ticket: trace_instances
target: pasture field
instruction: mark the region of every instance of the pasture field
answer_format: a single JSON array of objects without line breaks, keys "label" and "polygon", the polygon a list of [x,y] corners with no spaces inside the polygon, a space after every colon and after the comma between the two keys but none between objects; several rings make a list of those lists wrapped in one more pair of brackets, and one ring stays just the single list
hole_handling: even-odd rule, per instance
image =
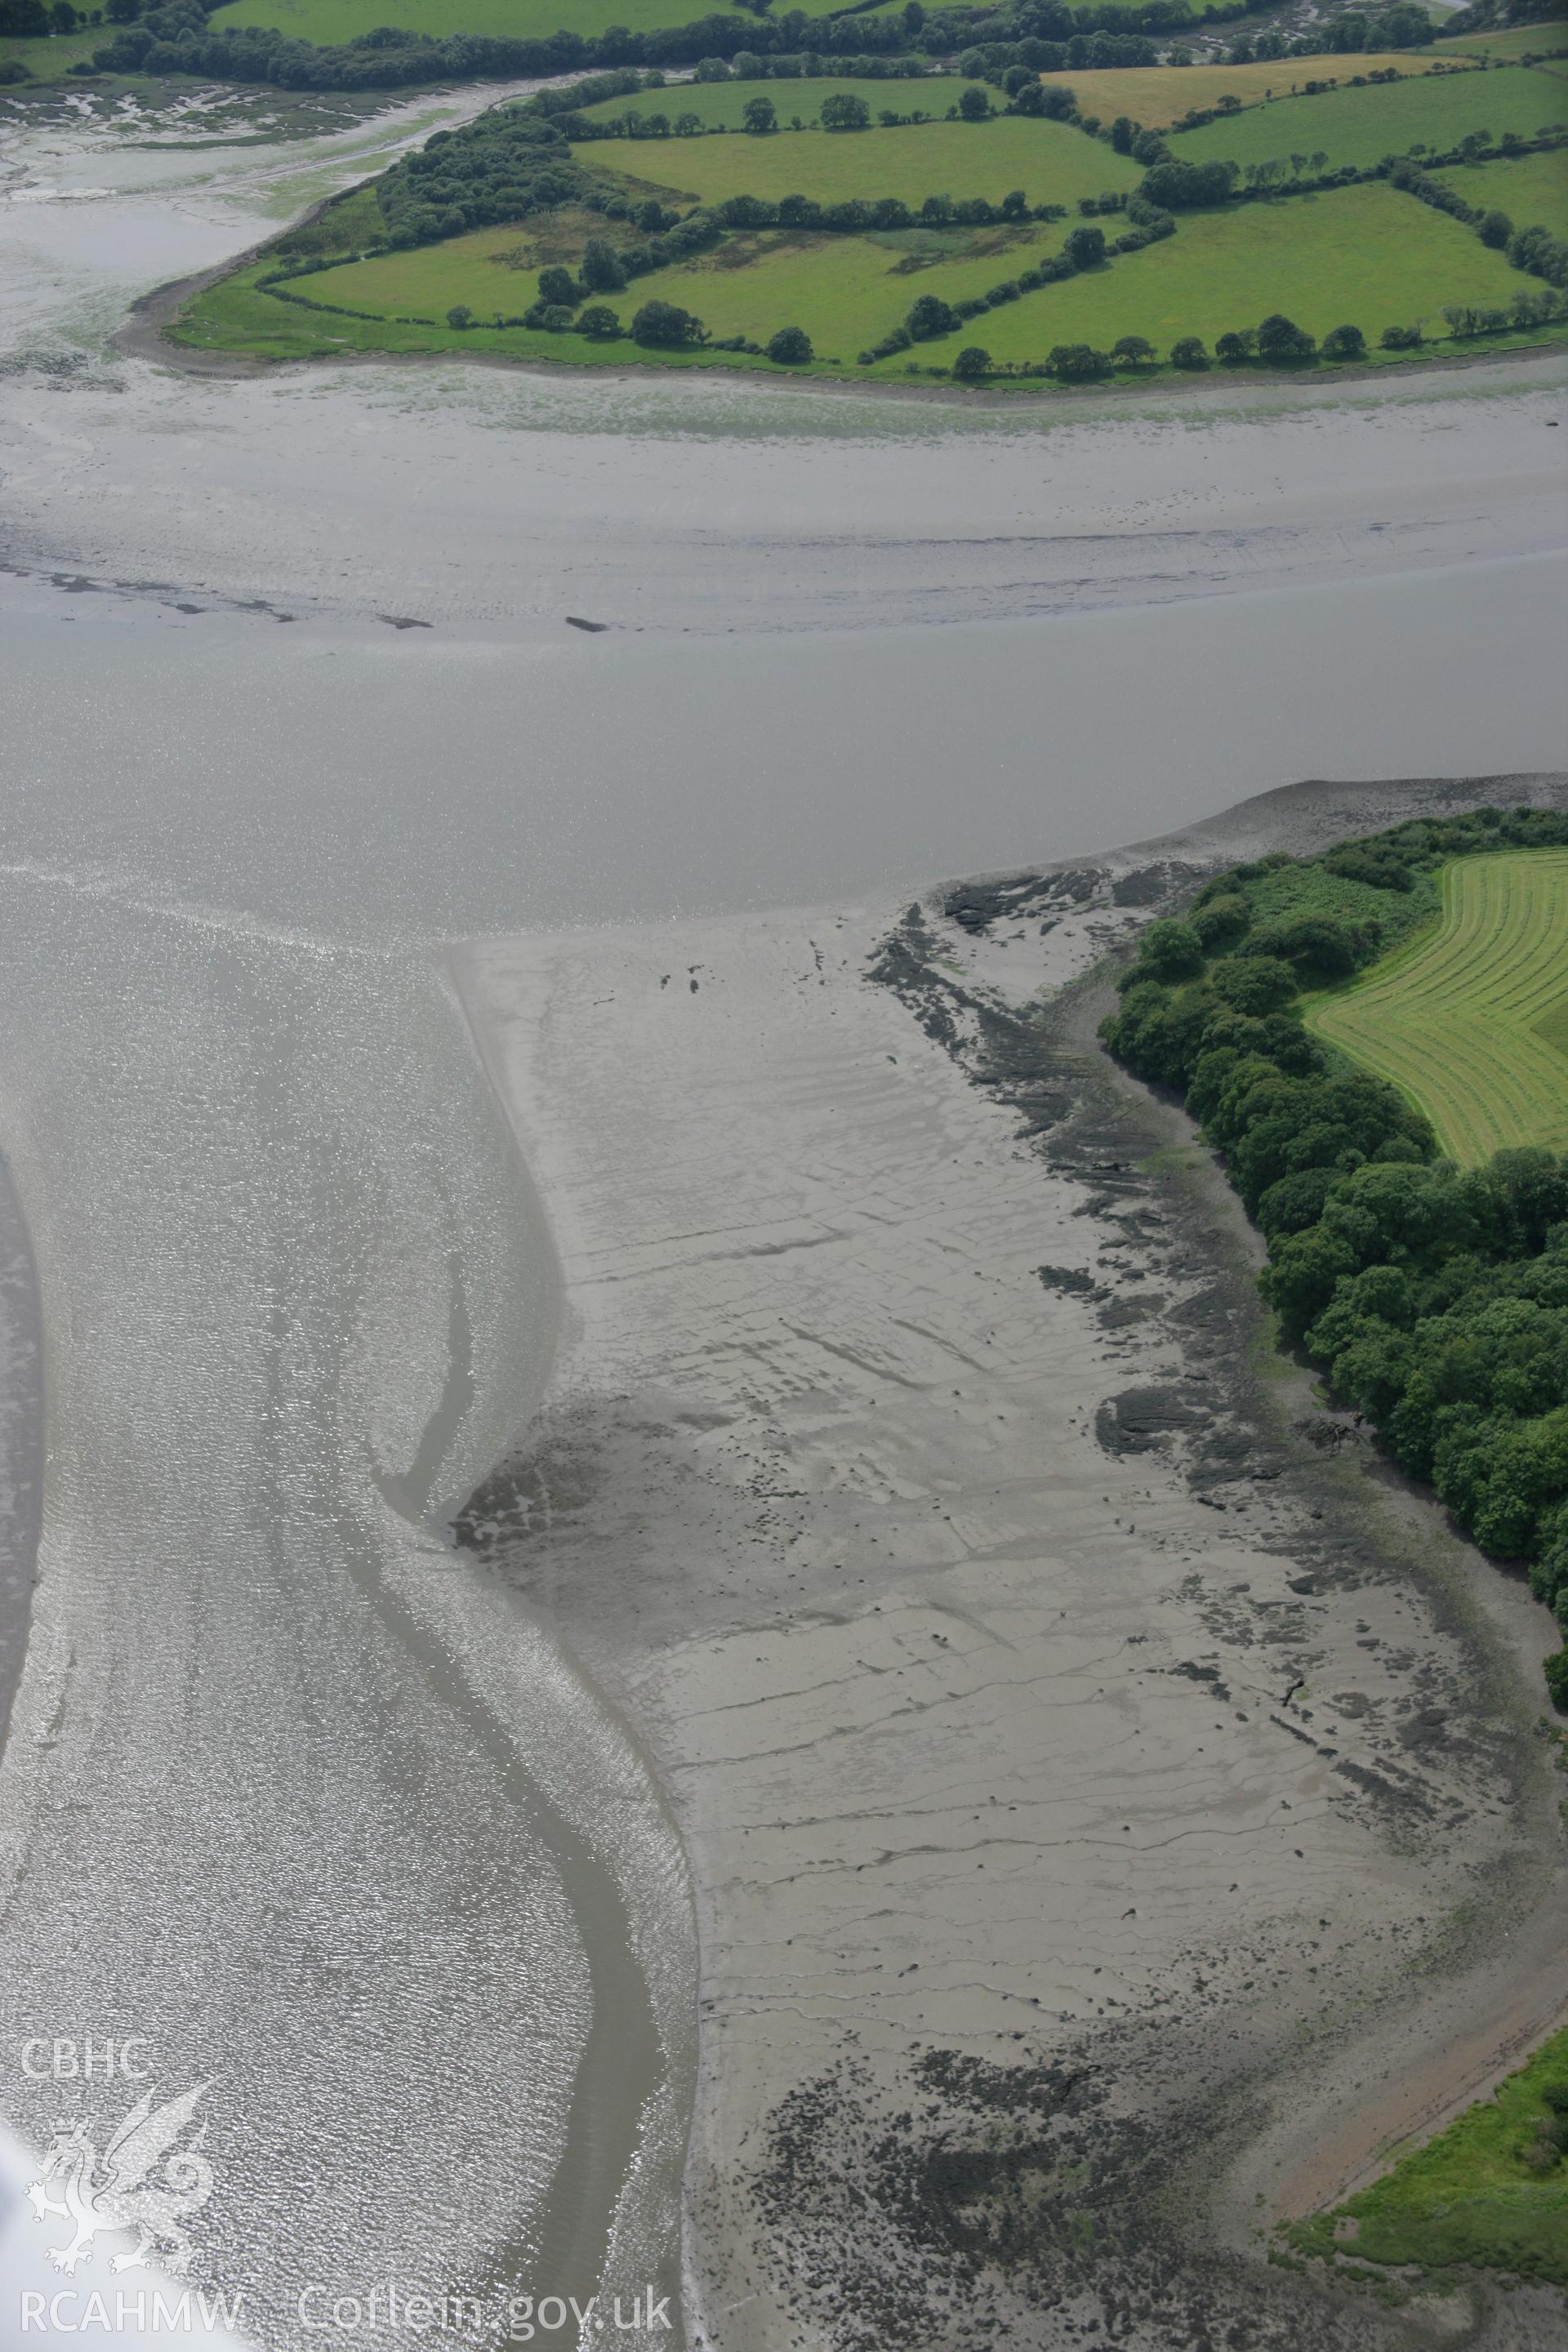
[{"label": "pasture field", "polygon": [[[819,353],[837,355],[852,368],[858,350],[900,320],[918,292],[935,288],[952,299],[977,294],[1058,247],[1065,224],[974,230],[907,231],[867,238],[773,231],[734,236],[692,263],[649,274],[612,301],[625,322],[646,299],[662,299],[696,311],[715,337],[742,335],[762,342],[786,323],[805,326]],[[535,272],[546,259],[573,257],[571,250],[511,228],[483,230],[446,243],[321,271],[300,286],[310,299],[389,315],[432,314],[440,319],[453,303],[465,302],[482,319],[521,313],[535,298]],[[600,360],[632,357],[637,347],[624,343],[596,350]],[[541,349],[584,339],[541,336]]]},{"label": "pasture field", "polygon": [[[1108,352],[1125,337],[1146,338],[1162,364],[1179,337],[1215,341],[1281,310],[1319,341],[1342,324],[1361,329],[1371,365],[1411,363],[1377,347],[1385,328],[1420,326],[1426,357],[1447,341],[1442,313],[1450,305],[1500,312],[1535,284],[1458,221],[1381,181],[1184,213],[1173,236],[982,311],[955,331],[858,368],[858,356],[899,329],[918,296],[976,302],[1061,248],[1080,200],[1135,187],[1141,168],[1072,124],[1000,115],[980,124],[937,120],[848,132],[792,129],[578,142],[575,160],[594,174],[684,208],[736,195],[900,198],[914,209],[929,194],[1061,204],[1063,221],[845,235],[780,230],[730,234],[700,257],[634,279],[611,303],[625,326],[646,301],[664,299],[697,315],[711,342],[740,338],[763,346],[784,326],[805,330],[817,373],[890,379],[944,373],[969,344],[984,351],[994,370],[1042,370],[1056,346],[1086,343]],[[633,231],[584,213],[547,215],[336,264],[275,295],[257,286],[278,264],[262,261],[194,299],[173,333],[199,347],[284,358],[342,350],[453,350],[595,365],[770,367],[757,353],[658,350],[513,325],[532,305],[544,262],[574,264],[589,234],[629,243]],[[1506,66],[1259,103],[1171,142],[1181,152],[1330,153],[1347,121],[1352,147],[1378,157],[1426,133],[1426,144],[1535,122],[1568,100],[1568,77]],[[647,110],[727,122],[763,87],[780,109],[819,105],[829,90],[858,90],[874,110],[938,111],[956,90],[953,79],[675,85],[640,94]],[[1518,226],[1568,226],[1568,157],[1552,152],[1450,171],[1471,202],[1500,205]],[[317,253],[346,255],[381,232],[335,206],[312,233]],[[1563,338],[1552,324],[1466,346],[1490,350]],[[446,314],[459,303],[475,314],[471,330],[450,330]],[[1125,87],[1165,77],[1132,71],[1108,78]],[[333,319],[331,305],[366,316]]]},{"label": "pasture field", "polygon": [[205,290],[185,306],[168,331],[175,344],[203,352],[238,353],[274,362],[342,356],[347,352],[426,353],[469,347],[502,349],[520,355],[548,339],[489,335],[462,337],[437,324],[403,326],[389,319],[365,323],[282,304],[258,290],[255,282],[277,266],[270,258],[249,263]]},{"label": "pasture field", "polygon": [[1430,75],[1361,89],[1344,88],[1312,98],[1280,99],[1172,137],[1172,152],[1185,160],[1229,159],[1243,164],[1299,153],[1326,152],[1331,167],[1375,165],[1385,154],[1407,152],[1416,142],[1442,152],[1472,131],[1485,130],[1496,139],[1508,131],[1528,137],[1568,123],[1568,79],[1542,69],[1509,67],[1486,72]]},{"label": "pasture field", "polygon": [[[1107,351],[1123,335],[1142,334],[1163,353],[1179,335],[1197,334],[1211,347],[1217,334],[1256,323],[1279,309],[1319,338],[1339,323],[1359,324],[1373,345],[1384,326],[1426,317],[1436,330],[1445,302],[1503,303],[1519,285],[1519,275],[1459,223],[1374,182],[1326,194],[1184,215],[1176,236],[1057,284],[973,320],[931,355],[948,358],[964,342],[977,342],[1002,363],[1043,359],[1052,345],[1083,341]],[[942,273],[933,268],[917,289],[943,292]],[[898,373],[902,361],[891,361],[866,373]]]},{"label": "pasture field", "polygon": [[1525,25],[1490,33],[1439,39],[1433,46],[1438,53],[1508,61],[1526,55],[1538,56],[1561,48],[1568,50],[1568,21]]},{"label": "pasture field", "polygon": [[706,205],[744,193],[773,201],[795,192],[819,199],[897,197],[915,206],[931,193],[1000,202],[1010,190],[1022,188],[1030,205],[1052,202],[1074,208],[1081,197],[1131,190],[1142,176],[1140,166],[1068,124],[1009,115],[981,124],[942,121],[858,132],[792,131],[616,142],[575,151],[597,171],[620,170]]},{"label": "pasture field", "polygon": [[1542,225],[1560,237],[1568,238],[1568,149],[1522,157],[1444,170],[1435,176],[1473,205],[1501,209],[1518,227]]},{"label": "pasture field", "polygon": [[[966,85],[955,76],[924,75],[915,79],[863,79],[831,76],[715,83],[677,82],[634,96],[614,98],[580,110],[585,121],[617,121],[632,110],[646,117],[658,110],[672,120],[688,112],[698,115],[705,128],[741,131],[745,104],[760,94],[771,98],[783,125],[798,114],[804,125],[816,125],[822,100],[831,94],[852,94],[865,99],[874,120],[880,107],[908,114],[917,110],[940,118]],[[849,139],[866,134],[830,134]]]},{"label": "pasture field", "polygon": [[1318,996],[1305,1007],[1308,1025],[1404,1093],[1427,1115],[1445,1151],[1462,1164],[1476,1166],[1500,1149],[1530,1143],[1568,1149],[1568,851],[1538,850],[1457,858],[1444,869],[1439,926],[1384,960],[1344,990]]},{"label": "pasture field", "polygon": [[[1545,2095],[1568,2090],[1568,2032],[1559,2032],[1489,2097],[1474,2105],[1432,2141],[1405,2155],[1384,2177],[1336,2209],[1289,2229],[1289,2237],[1300,2250],[1327,2259],[1344,2255],[1355,2263],[1416,2264],[1427,2271],[1484,2266],[1568,2286],[1568,2163],[1537,2170],[1525,2155],[1554,2120]],[[1349,2242],[1334,2233],[1353,2227]]]},{"label": "pasture field", "polygon": [[[15,59],[26,66],[34,84],[54,82],[65,77],[77,60],[89,60],[94,49],[103,45],[110,35],[102,26],[88,31],[31,38],[0,37],[0,63]],[[23,91],[28,83],[3,86]]]},{"label": "pasture field", "polygon": [[1322,56],[1236,66],[1220,64],[1074,71],[1042,75],[1044,83],[1071,88],[1081,110],[1109,122],[1123,113],[1149,129],[1166,129],[1194,109],[1215,106],[1223,96],[1235,95],[1246,106],[1260,103],[1269,95],[1287,96],[1309,79],[1348,83],[1352,74],[1391,69],[1404,76],[1418,77],[1431,72],[1431,58],[1426,52],[1397,51]]},{"label": "pasture field", "polygon": [[[660,298],[696,312],[715,339],[742,335],[763,344],[781,325],[803,326],[824,364],[863,376],[901,377],[910,359],[948,364],[965,342],[980,342],[997,362],[1043,361],[1055,343],[1088,341],[1105,350],[1123,334],[1143,333],[1163,352],[1179,333],[1199,333],[1206,341],[1288,301],[1292,315],[1317,335],[1349,319],[1374,340],[1383,324],[1437,311],[1444,301],[1504,299],[1517,279],[1503,259],[1455,222],[1378,183],[1340,191],[1187,216],[1177,236],[987,312],[951,337],[858,371],[856,354],[900,321],[918,293],[934,292],[953,302],[981,293],[1057,248],[1069,224],[905,231],[856,237],[771,231],[735,236],[693,261],[643,277],[613,302],[625,323],[643,301]],[[447,308],[464,302],[482,322],[522,314],[535,296],[535,272],[548,260],[574,261],[602,222],[583,212],[476,232],[441,243],[337,266],[296,283],[309,300],[377,314],[372,321],[310,313],[253,290],[261,264],[201,296],[186,313],[183,337],[207,349],[257,348],[274,357],[347,347],[488,349],[603,364],[659,358],[630,345],[511,329],[454,333],[444,326]],[[434,320],[432,327],[398,326],[399,318]]]}]

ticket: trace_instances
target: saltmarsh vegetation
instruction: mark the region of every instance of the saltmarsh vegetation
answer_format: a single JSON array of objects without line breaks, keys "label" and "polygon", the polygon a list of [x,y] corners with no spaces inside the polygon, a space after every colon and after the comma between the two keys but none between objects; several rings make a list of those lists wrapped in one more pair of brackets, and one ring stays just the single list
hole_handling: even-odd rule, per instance
[{"label": "saltmarsh vegetation", "polygon": [[[1543,1144],[1501,1150],[1474,1165],[1444,1157],[1431,1121],[1412,1096],[1333,1046],[1303,1018],[1304,1007],[1440,920],[1444,902],[1487,906],[1489,920],[1467,927],[1467,954],[1448,982],[1484,1006],[1520,925],[1515,898],[1528,860],[1545,856],[1548,877],[1568,863],[1568,815],[1489,808],[1459,818],[1413,821],[1304,860],[1279,853],[1211,878],[1184,919],[1151,924],[1102,1033],[1112,1055],[1137,1076],[1175,1089],[1225,1160],[1228,1177],[1267,1239],[1269,1259],[1259,1282],[1286,1340],[1324,1366],[1332,1392],[1368,1419],[1398,1465],[1435,1491],[1485,1551],[1522,1565],[1568,1637],[1568,1153]],[[1568,1713],[1568,1645],[1548,1658],[1545,1676],[1553,1705]],[[1506,860],[1504,885],[1473,898],[1470,871],[1490,856]],[[1568,1011],[1568,988],[1532,1007],[1539,1034]],[[1568,1052],[1560,1055],[1559,1098],[1568,1097]],[[1513,1033],[1500,1026],[1495,1052],[1506,1060]]]},{"label": "saltmarsh vegetation", "polygon": [[[631,69],[552,89],[434,139],[376,183],[374,221],[338,207],[309,250],[291,239],[186,309],[175,340],[280,357],[341,350],[456,349],[572,361],[789,367],[999,383],[1244,365],[1363,365],[1445,341],[1541,336],[1568,310],[1568,249],[1551,223],[1504,211],[1481,173],[1535,170],[1515,184],[1521,214],[1558,162],[1564,133],[1550,118],[1531,133],[1479,123],[1447,149],[1424,139],[1368,166],[1339,162],[1325,145],[1248,163],[1194,153],[1193,139],[1293,109],[1405,107],[1399,126],[1450,133],[1455,99],[1510,124],[1542,111],[1536,83],[1559,105],[1568,85],[1521,68],[1303,81],[1318,95],[1255,103],[1173,134],[1147,130],[1128,111],[1100,122],[1064,88],[987,52],[968,59],[984,78],[958,84],[894,58],[877,79],[790,75],[787,58],[710,61],[698,82],[674,87]],[[649,305],[656,321],[681,314],[677,336],[637,329]],[[1142,68],[1120,75],[1131,104]]]}]

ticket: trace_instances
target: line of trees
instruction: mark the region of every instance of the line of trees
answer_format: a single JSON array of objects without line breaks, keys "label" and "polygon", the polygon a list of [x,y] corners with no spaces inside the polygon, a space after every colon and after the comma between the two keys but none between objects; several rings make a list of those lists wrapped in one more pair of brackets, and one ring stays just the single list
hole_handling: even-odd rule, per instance
[{"label": "line of trees", "polygon": [[[89,70],[193,74],[295,89],[378,89],[450,79],[545,78],[608,68],[679,67],[734,58],[794,58],[803,71],[875,72],[891,57],[952,56],[970,31],[970,11],[938,11],[929,18],[918,0],[885,17],[853,13],[815,19],[797,7],[780,16],[716,13],[681,26],[636,32],[618,27],[591,37],[563,29],[541,39],[461,33],[440,38],[385,26],[341,45],[316,45],[267,26],[228,26],[206,22],[224,0],[190,0],[171,26],[153,21],[172,16],[167,2],[146,8],[142,0],[114,0],[105,13],[125,29],[95,54]],[[20,10],[17,31],[52,29],[32,13],[42,0],[0,0],[7,9]],[[1058,13],[1069,35],[1076,20],[1064,9]],[[133,26],[151,38],[128,37]]]},{"label": "line of trees", "polygon": [[[711,247],[724,232],[716,214],[694,213],[647,243],[616,248],[605,237],[589,238],[576,273],[558,263],[539,271],[537,299],[519,320],[495,321],[550,332],[574,331],[600,341],[616,341],[626,333],[617,312],[602,298],[624,291],[633,278]],[[809,336],[796,325],[782,327],[763,345],[742,336],[713,341],[700,317],[663,298],[645,301],[633,315],[629,331],[632,341],[650,349],[699,347],[765,357],[782,365],[805,365],[816,356]],[[447,312],[447,324],[465,329],[479,322],[464,305]]]},{"label": "line of trees", "polygon": [[[1369,348],[1363,330],[1349,322],[1329,331],[1319,342],[1282,314],[1274,314],[1261,325],[1220,335],[1212,354],[1201,337],[1184,334],[1171,344],[1167,356],[1172,366],[1188,373],[1205,372],[1215,362],[1232,368],[1258,362],[1279,366],[1308,366],[1319,359],[1340,365],[1364,361]],[[1139,373],[1158,360],[1157,348],[1142,336],[1130,333],[1104,352],[1085,342],[1054,346],[1044,362],[996,362],[983,346],[968,345],[954,359],[952,373],[971,381],[993,375],[1050,376],[1068,383],[1101,379],[1124,367]],[[1568,304],[1557,294],[1521,289],[1505,309],[1446,305],[1441,315],[1455,340],[1531,330],[1568,314]],[[921,312],[922,334],[911,333],[909,320],[860,359],[861,365],[895,353],[936,332],[952,333],[991,303],[949,306],[928,295]],[[1392,324],[1381,331],[1379,347],[1390,352],[1419,350],[1427,340],[1422,324]]]},{"label": "line of trees", "polygon": [[545,78],[611,68],[681,67],[730,58],[747,44],[786,32],[796,56],[807,33],[819,44],[815,71],[876,74],[889,55],[905,47],[899,18],[810,19],[795,9],[773,24],[746,16],[715,14],[687,25],[637,33],[616,30],[590,38],[564,30],[541,39],[460,33],[441,38],[387,26],[336,46],[311,44],[270,26],[230,26],[207,21],[224,0],[190,0],[173,32],[153,21],[170,15],[168,1],[146,9],[140,0],[117,0],[108,14],[126,29],[94,55],[91,70],[183,73],[293,89],[352,89],[393,88],[435,81]]},{"label": "line of trees", "polygon": [[[1175,1089],[1225,1160],[1227,1175],[1266,1237],[1269,1258],[1259,1283],[1286,1339],[1324,1366],[1335,1394],[1368,1419],[1401,1467],[1427,1483],[1488,1553],[1528,1565],[1532,1587],[1568,1633],[1568,1157],[1544,1150],[1506,1150],[1474,1171],[1439,1160],[1430,1125],[1402,1095],[1315,1041],[1300,1017],[1300,992],[1352,973],[1377,956],[1402,898],[1452,856],[1568,845],[1568,817],[1554,811],[1485,809],[1459,818],[1414,821],[1300,862],[1281,854],[1232,868],[1204,885],[1185,919],[1152,923],[1101,1033],[1111,1054],[1138,1076]],[[1568,1645],[1546,1662],[1552,1703],[1568,1713]],[[1293,912],[1280,912],[1282,869],[1318,880]]]},{"label": "line of trees", "polygon": [[1056,204],[1029,207],[1023,191],[1015,189],[994,203],[984,197],[956,199],[945,194],[933,194],[911,205],[898,197],[841,199],[825,204],[801,194],[788,194],[775,200],[741,194],[723,199],[714,209],[725,227],[746,230],[773,227],[854,235],[925,227],[980,226],[1036,221],[1046,222],[1066,218],[1066,208]]},{"label": "line of trees", "polygon": [[84,26],[90,27],[103,23],[102,7],[78,8],[67,0],[0,0],[0,37],[25,38],[72,34]]},{"label": "line of trees", "polygon": [[[622,138],[637,140],[703,135],[731,135],[731,126],[707,121],[690,108],[672,115],[663,108],[647,114],[634,107],[614,116],[590,116],[578,110],[593,101],[574,94],[572,111],[555,116],[574,142]],[[1020,93],[1000,110],[994,108],[984,88],[972,82],[944,109],[942,120],[983,122],[996,119],[998,112],[1082,122],[1072,90],[1064,85],[1045,86],[1032,75]],[[837,132],[865,131],[872,127],[871,105],[857,92],[836,90],[822,99],[816,119],[823,130]],[[752,135],[768,135],[781,129],[776,103],[761,93],[742,109],[742,131]],[[868,79],[901,80],[936,79],[951,84],[951,77],[928,76],[915,60],[893,60]],[[902,115],[889,107],[879,110],[879,128],[911,127],[937,119],[922,109]],[[810,127],[797,113],[788,126],[796,132]],[[661,78],[643,83],[643,89],[666,87]],[[774,60],[774,72],[782,63],[799,64],[799,60]]]},{"label": "line of trees", "polygon": [[1544,22],[1557,18],[1562,15],[1561,0],[1472,0],[1472,4],[1450,17],[1444,30],[1448,34],[1468,36],[1486,31]]}]

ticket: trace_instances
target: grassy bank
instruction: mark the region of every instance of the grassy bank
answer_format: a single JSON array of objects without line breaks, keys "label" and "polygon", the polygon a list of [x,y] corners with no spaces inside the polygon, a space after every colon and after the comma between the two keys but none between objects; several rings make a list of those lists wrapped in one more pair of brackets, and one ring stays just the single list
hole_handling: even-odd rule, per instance
[{"label": "grassy bank", "polygon": [[1549,2039],[1530,2063],[1427,2144],[1408,2153],[1379,2181],[1343,2204],[1287,2231],[1296,2251],[1357,2271],[1363,2265],[1416,2265],[1427,2272],[1490,2268],[1568,2287],[1568,2167],[1561,2149],[1568,2141],[1568,2033],[1567,2030]]}]

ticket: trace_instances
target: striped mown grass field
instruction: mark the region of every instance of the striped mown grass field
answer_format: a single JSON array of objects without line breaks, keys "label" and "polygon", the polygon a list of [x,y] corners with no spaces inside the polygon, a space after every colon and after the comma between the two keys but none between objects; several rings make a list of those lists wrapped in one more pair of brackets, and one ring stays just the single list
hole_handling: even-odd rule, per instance
[{"label": "striped mown grass field", "polygon": [[1318,997],[1304,1008],[1310,1027],[1397,1087],[1428,1117],[1445,1151],[1461,1164],[1477,1165],[1499,1149],[1535,1143],[1568,1150],[1568,851],[1554,849],[1478,856],[1454,860],[1443,872],[1440,923],[1347,989]]}]

